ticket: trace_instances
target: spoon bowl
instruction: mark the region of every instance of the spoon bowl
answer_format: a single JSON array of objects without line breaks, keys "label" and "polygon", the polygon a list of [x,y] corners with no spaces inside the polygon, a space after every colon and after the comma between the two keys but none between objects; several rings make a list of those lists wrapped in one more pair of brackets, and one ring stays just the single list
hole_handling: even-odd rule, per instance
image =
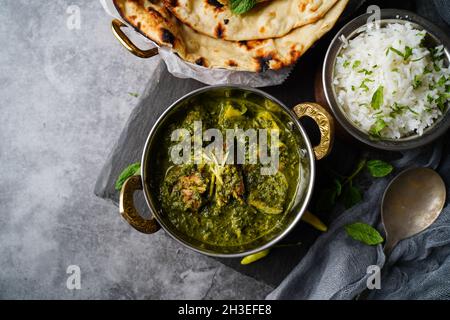
[{"label": "spoon bowl", "polygon": [[386,241],[384,250],[387,255],[391,251],[399,241],[410,237],[424,230],[434,222],[444,207],[446,195],[446,190],[445,185],[442,179],[434,170],[427,168],[412,168],[404,171],[392,180],[388,186],[383,196],[381,211],[382,220],[386,233]]}]

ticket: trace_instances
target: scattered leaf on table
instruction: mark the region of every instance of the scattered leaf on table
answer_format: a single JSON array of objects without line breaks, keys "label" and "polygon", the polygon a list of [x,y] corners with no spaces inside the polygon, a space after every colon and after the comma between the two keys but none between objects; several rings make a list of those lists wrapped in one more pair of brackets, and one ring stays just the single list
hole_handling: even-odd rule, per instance
[{"label": "scattered leaf on table", "polygon": [[122,171],[117,180],[116,179],[115,188],[117,190],[121,190],[122,187],[124,183],[128,178],[137,174],[140,172],[140,167],[141,167],[140,163],[135,163],[130,165]]},{"label": "scattered leaf on table", "polygon": [[375,177],[382,177],[386,176],[392,172],[393,168],[394,167],[390,164],[381,160],[371,160],[367,161],[367,168],[372,176]]},{"label": "scattered leaf on table", "polygon": [[385,240],[383,238],[377,230],[371,226],[365,223],[360,222],[356,222],[345,226],[345,229],[348,235],[355,240],[356,240],[368,245],[376,245],[381,243]]}]

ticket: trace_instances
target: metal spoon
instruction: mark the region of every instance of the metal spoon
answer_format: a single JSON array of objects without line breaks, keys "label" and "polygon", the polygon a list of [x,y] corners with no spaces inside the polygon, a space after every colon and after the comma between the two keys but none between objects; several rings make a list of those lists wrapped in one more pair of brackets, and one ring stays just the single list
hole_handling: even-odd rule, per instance
[{"label": "metal spoon", "polygon": [[[382,199],[381,210],[381,215],[386,234],[386,240],[384,248],[385,256],[389,255],[392,250],[399,241],[410,237],[422,231],[432,224],[437,218],[441,212],[445,204],[446,192],[445,185],[441,177],[434,170],[427,168],[412,168],[402,172],[391,181],[385,191]],[[355,298],[359,300],[367,299],[370,289],[366,289]]]},{"label": "metal spoon", "polygon": [[445,204],[446,192],[445,184],[440,176],[434,170],[427,168],[414,168],[405,170],[393,179],[388,186],[383,196],[381,210],[381,214],[386,233],[386,240],[384,248],[385,255],[388,255],[399,241],[410,237],[422,231],[432,224],[437,218],[441,212]]}]

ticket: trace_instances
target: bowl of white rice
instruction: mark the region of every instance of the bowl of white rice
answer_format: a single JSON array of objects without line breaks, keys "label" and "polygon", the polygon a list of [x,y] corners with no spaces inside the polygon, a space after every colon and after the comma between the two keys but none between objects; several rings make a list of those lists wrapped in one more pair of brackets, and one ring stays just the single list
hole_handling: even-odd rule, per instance
[{"label": "bowl of white rice", "polygon": [[446,132],[450,126],[450,86],[449,49],[450,41],[447,33],[423,18],[413,13],[401,10],[383,9],[379,20],[371,21],[369,14],[365,14],[351,21],[341,29],[333,40],[326,55],[322,77],[325,96],[332,112],[341,126],[357,139],[373,147],[388,150],[404,150],[418,147],[431,142]]}]

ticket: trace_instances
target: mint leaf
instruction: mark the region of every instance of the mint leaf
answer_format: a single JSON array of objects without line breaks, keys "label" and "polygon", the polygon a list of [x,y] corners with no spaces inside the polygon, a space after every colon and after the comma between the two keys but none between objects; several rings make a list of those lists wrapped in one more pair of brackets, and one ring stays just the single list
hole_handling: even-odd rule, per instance
[{"label": "mint leaf", "polygon": [[139,174],[141,166],[140,163],[135,163],[130,165],[122,171],[117,180],[116,179],[115,188],[117,190],[121,190],[122,187],[124,183],[129,177]]},{"label": "mint leaf", "polygon": [[335,179],[332,186],[325,188],[320,191],[316,205],[316,210],[320,212],[330,212],[333,208],[336,203],[337,198],[341,195],[342,190],[342,186],[339,180]]},{"label": "mint leaf", "polygon": [[232,12],[236,14],[242,14],[250,10],[255,6],[257,1],[255,0],[230,0],[230,7]]},{"label": "mint leaf", "polygon": [[360,190],[352,185],[350,182],[343,190],[342,193],[342,201],[346,209],[348,209],[352,207],[358,203],[361,202],[362,198],[362,194]]},{"label": "mint leaf", "polygon": [[380,85],[374,93],[372,97],[371,103],[371,107],[375,110],[379,109],[383,103],[383,95],[384,87]]},{"label": "mint leaf", "polygon": [[383,119],[379,118],[371,128],[369,132],[372,135],[376,137],[382,136],[381,135],[381,130],[385,128],[387,125]]},{"label": "mint leaf", "polygon": [[381,160],[371,160],[367,161],[366,166],[368,170],[373,177],[382,177],[386,176],[392,172],[393,168],[394,167],[390,164]]},{"label": "mint leaf", "polygon": [[355,223],[351,224],[345,226],[346,233],[352,238],[363,243],[367,245],[376,245],[382,243],[384,240],[378,231],[371,226],[367,224],[360,222]]}]

